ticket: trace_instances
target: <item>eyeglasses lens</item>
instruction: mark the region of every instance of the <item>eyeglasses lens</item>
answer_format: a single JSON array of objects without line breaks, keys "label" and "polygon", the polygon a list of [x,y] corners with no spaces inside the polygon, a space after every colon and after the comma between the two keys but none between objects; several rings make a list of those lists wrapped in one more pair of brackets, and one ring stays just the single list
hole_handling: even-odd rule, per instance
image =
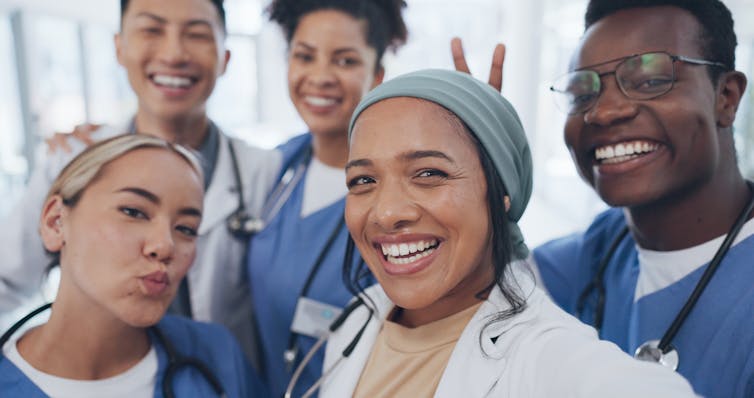
[{"label": "eyeglasses lens", "polygon": [[[672,87],[674,80],[673,58],[665,53],[648,53],[626,58],[617,65],[615,71],[616,79],[621,90],[628,98],[643,100],[654,98],[668,92]],[[580,70],[566,74],[556,81],[552,88],[556,95],[558,107],[569,114],[583,113],[592,107],[601,93],[601,76],[593,70]],[[609,73],[602,73],[603,76]]]}]

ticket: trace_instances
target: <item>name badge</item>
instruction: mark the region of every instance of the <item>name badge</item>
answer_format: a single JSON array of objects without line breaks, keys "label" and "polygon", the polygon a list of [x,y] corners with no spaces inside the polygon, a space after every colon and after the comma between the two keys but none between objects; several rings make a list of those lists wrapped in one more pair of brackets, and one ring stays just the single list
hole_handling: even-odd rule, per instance
[{"label": "name badge", "polygon": [[342,312],[341,308],[327,304],[305,297],[299,297],[291,327],[292,331],[298,334],[318,338],[327,333],[330,325]]}]

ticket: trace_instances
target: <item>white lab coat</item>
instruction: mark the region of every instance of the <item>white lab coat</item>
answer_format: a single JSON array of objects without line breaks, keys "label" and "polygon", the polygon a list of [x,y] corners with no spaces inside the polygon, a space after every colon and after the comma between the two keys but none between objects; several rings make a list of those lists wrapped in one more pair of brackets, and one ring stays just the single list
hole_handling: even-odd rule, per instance
[{"label": "white lab coat", "polygon": [[[514,271],[513,274],[524,292],[528,292],[527,307],[523,312],[503,321],[494,323],[486,327],[492,315],[509,307],[500,290],[494,289],[464,330],[453,351],[434,396],[443,397],[577,398],[694,397],[691,387],[680,375],[660,365],[638,361],[628,356],[612,343],[598,340],[595,330],[583,324],[555,306],[543,292],[535,287],[529,276],[522,271]],[[358,382],[385,317],[394,305],[379,286],[374,286],[365,291],[378,307],[376,313],[350,357],[333,367],[343,351],[367,319],[368,312],[364,306],[356,310],[338,331],[332,334],[327,343],[323,373],[332,368],[332,373],[325,378],[320,393],[320,398],[351,397]]]},{"label": "white lab coat", "polygon": [[[230,138],[220,133],[218,154],[213,177],[205,195],[203,219],[199,228],[196,259],[188,274],[190,297],[194,318],[198,320],[217,322],[228,327],[240,341],[246,353],[250,355],[254,352],[255,339],[245,266],[242,262],[246,243],[233,237],[226,228],[226,219],[238,206],[238,197],[228,145],[230,139],[238,159],[247,212],[258,216],[266,198],[275,182],[282,160],[280,152],[251,147],[239,140]],[[52,182],[63,167],[77,154],[85,148],[84,144],[76,140],[69,140],[74,149],[72,153],[57,152],[46,155],[43,148],[38,155],[36,166],[22,198],[0,227],[0,314],[13,310],[40,289],[49,260],[44,251],[38,232],[38,223],[44,199]],[[127,129],[104,126],[91,136],[97,141],[123,133]]]}]

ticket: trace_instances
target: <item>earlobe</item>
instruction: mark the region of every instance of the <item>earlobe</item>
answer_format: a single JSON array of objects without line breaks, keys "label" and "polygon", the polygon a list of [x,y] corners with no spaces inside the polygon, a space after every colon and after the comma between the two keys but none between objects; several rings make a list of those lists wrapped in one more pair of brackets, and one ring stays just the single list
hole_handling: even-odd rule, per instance
[{"label": "earlobe", "polygon": [[746,87],[747,81],[746,76],[737,71],[726,72],[721,78],[718,85],[716,109],[717,113],[717,126],[723,128],[728,128],[732,126],[736,116],[737,110]]},{"label": "earlobe", "polygon": [[62,199],[58,194],[49,199],[45,204],[40,221],[39,231],[44,245],[47,250],[51,252],[59,252],[65,244],[65,240],[63,230],[63,218],[65,214],[65,206]]},{"label": "earlobe", "polygon": [[118,62],[121,66],[123,66],[122,53],[122,42],[121,33],[116,33],[113,38],[116,52],[116,58]]},{"label": "earlobe", "polygon": [[509,211],[511,206],[510,197],[506,195],[505,197],[504,195],[504,204],[506,213]]},{"label": "earlobe", "polygon": [[376,71],[375,75],[374,80],[370,89],[373,89],[383,82],[385,73],[384,69],[381,65],[377,71]]}]

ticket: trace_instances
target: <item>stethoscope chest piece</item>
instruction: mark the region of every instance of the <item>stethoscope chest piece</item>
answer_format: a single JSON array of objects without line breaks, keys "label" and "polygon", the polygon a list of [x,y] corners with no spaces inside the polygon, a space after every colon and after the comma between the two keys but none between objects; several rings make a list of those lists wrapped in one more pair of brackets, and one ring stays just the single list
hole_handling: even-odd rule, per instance
[{"label": "stethoscope chest piece", "polygon": [[666,352],[659,348],[660,340],[651,340],[646,342],[637,348],[634,354],[634,357],[639,360],[650,362],[658,363],[675,371],[678,367],[679,363],[679,357],[678,353],[672,345],[669,345]]}]

